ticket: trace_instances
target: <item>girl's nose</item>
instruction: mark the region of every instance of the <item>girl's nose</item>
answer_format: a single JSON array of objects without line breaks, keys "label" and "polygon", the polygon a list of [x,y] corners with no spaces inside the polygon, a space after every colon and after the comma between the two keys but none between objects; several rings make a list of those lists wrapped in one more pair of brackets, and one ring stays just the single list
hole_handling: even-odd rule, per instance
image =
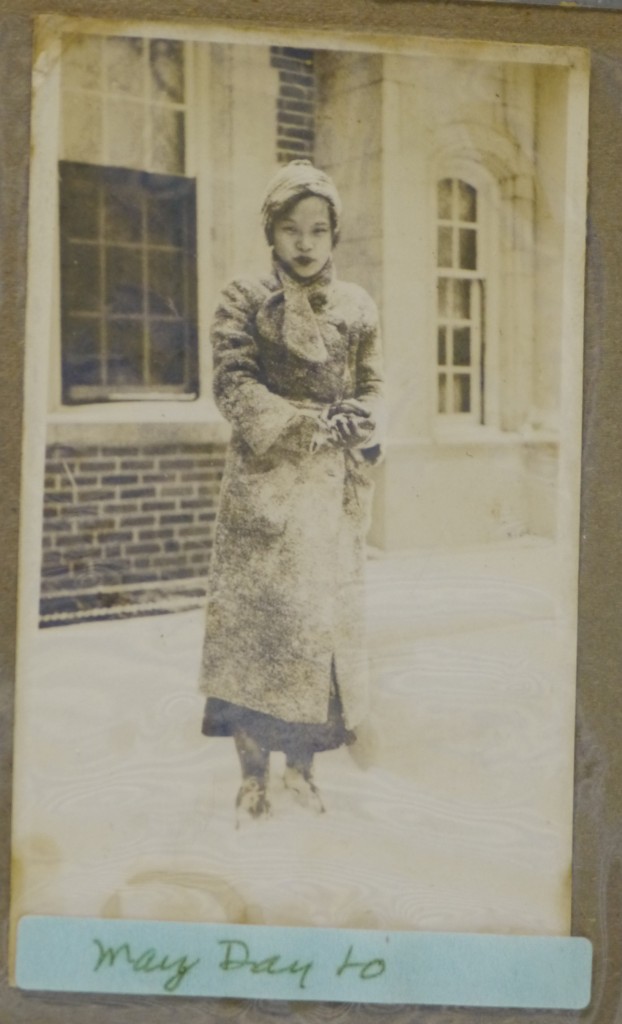
[{"label": "girl's nose", "polygon": [[302,251],[309,251],[312,247],[312,240],[309,238],[301,237],[298,242],[298,248]]}]

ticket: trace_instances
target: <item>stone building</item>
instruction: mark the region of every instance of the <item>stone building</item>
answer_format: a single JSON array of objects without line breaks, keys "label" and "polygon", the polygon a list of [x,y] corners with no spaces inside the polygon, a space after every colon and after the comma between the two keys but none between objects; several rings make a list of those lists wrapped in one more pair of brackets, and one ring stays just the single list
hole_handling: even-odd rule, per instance
[{"label": "stone building", "polygon": [[505,541],[520,536],[556,536],[560,385],[564,314],[562,301],[568,94],[568,68],[497,60],[483,47],[480,59],[438,46],[438,53],[349,52],[88,34],[65,37],[49,60],[46,84],[53,142],[45,158],[49,181],[59,180],[58,192],[48,189],[51,249],[50,287],[41,293],[48,335],[37,339],[47,371],[46,457],[40,607],[43,625],[101,616],[139,614],[192,607],[203,595],[228,430],[210,398],[209,321],[220,289],[233,275],[263,272],[269,259],[257,216],[265,184],[281,161],[308,155],[335,178],[344,200],[344,223],[336,260],[340,276],[364,284],[380,306],[385,338],[390,420],[387,457],[379,472],[371,543],[381,551]]}]

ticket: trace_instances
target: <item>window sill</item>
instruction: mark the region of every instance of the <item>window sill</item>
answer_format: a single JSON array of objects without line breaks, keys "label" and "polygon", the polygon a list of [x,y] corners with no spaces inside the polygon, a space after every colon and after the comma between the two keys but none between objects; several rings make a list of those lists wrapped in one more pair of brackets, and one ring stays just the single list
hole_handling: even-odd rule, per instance
[{"label": "window sill", "polygon": [[472,425],[468,426],[449,425],[445,427],[437,426],[434,431],[432,440],[436,445],[451,446],[495,446],[535,444],[559,444],[559,439],[558,433],[549,429],[540,431],[531,428],[518,431],[506,431],[496,428]]},{"label": "window sill", "polygon": [[559,446],[559,434],[549,429],[540,431],[532,430],[509,432],[483,427],[458,428],[454,427],[436,430],[431,437],[403,438],[389,439],[387,447],[395,451],[403,450],[443,448],[447,449],[456,448],[465,449],[478,448],[530,446],[536,445],[549,446]]},{"label": "window sill", "polygon": [[212,401],[200,399],[192,402],[114,402],[63,407],[49,414],[47,421],[47,440],[49,444],[78,444],[116,443],[123,444],[226,443],[229,437],[229,428]]}]

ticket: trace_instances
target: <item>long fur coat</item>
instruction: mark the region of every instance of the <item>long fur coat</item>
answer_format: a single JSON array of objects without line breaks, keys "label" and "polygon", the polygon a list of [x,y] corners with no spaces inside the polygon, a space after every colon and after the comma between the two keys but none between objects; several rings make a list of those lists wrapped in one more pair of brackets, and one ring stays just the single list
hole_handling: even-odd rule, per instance
[{"label": "long fur coat", "polygon": [[328,356],[324,362],[310,362],[284,344],[283,331],[285,305],[281,281],[276,274],[263,280],[236,280],[224,290],[211,333],[214,353],[214,395],[220,409],[233,428],[223,482],[209,582],[201,688],[206,694],[292,722],[325,722],[327,713],[333,657],[346,726],[353,727],[367,714],[368,673],[365,640],[364,561],[373,485],[369,471],[379,452],[377,440],[365,451],[312,446],[318,409],[352,396],[364,403],[376,421],[380,418],[382,377],[377,309],[361,287],[331,279],[320,288],[310,288],[307,295]]}]

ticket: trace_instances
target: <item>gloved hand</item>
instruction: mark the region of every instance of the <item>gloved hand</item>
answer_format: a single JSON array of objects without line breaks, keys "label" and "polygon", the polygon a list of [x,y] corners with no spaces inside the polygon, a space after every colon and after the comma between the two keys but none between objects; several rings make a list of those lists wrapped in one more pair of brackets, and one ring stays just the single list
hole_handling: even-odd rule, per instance
[{"label": "gloved hand", "polygon": [[354,398],[344,399],[330,406],[328,414],[329,418],[331,414],[343,412],[350,413],[367,419],[371,419],[371,414],[369,408],[362,402]]},{"label": "gloved hand", "polygon": [[337,447],[354,448],[364,447],[375,430],[375,424],[370,412],[362,403],[352,398],[336,403],[329,408],[327,416],[327,421],[331,438]]},{"label": "gloved hand", "polygon": [[371,419],[366,419],[347,412],[337,412],[328,419],[329,433],[329,444],[335,447],[348,448],[355,448],[364,447],[366,442],[370,439],[374,429],[374,425]]},{"label": "gloved hand", "polygon": [[348,399],[327,407],[320,417],[315,435],[311,447],[314,451],[324,447],[344,449],[364,448],[375,430],[375,423],[368,409],[355,399]]}]

